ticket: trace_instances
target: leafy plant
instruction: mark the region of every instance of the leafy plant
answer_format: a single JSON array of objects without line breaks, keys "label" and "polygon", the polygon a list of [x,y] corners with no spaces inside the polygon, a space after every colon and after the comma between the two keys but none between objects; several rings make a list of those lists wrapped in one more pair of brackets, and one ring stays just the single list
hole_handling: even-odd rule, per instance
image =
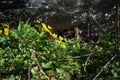
[{"label": "leafy plant", "polygon": [[[73,80],[77,80],[81,79],[85,80],[89,79],[93,79],[98,72],[99,74],[99,70],[104,67],[104,66],[114,54],[116,50],[114,45],[114,41],[109,39],[102,38],[101,42],[97,45],[86,43],[82,43],[78,41],[62,38],[64,37],[59,36],[55,33],[53,33],[51,29],[52,29],[48,24],[48,27],[45,23],[41,23],[37,19],[36,23],[37,22],[35,26],[33,27],[30,26],[27,20],[24,24],[21,20],[18,25],[17,29],[8,30],[10,31],[9,35],[3,35],[5,34],[0,35],[0,78],[4,80],[17,80],[15,79],[22,80],[27,80],[25,79],[32,80],[40,80],[38,79],[45,80]],[[110,77],[111,75],[115,79],[119,77],[119,68],[117,68],[119,65],[119,59],[115,62],[104,69],[103,72],[107,77],[108,79],[112,78]],[[102,79],[107,78],[101,75],[100,75],[98,79]],[[108,69],[112,67],[112,70]],[[106,75],[110,73],[108,76]]]}]

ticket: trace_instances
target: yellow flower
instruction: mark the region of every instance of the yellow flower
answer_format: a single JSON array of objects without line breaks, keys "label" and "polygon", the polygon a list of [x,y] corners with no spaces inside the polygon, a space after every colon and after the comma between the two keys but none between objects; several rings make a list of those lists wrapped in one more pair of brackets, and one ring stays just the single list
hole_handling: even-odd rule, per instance
[{"label": "yellow flower", "polygon": [[64,44],[60,45],[63,47],[61,48],[66,48],[66,45]]},{"label": "yellow flower", "polygon": [[44,30],[50,34],[52,32],[47,28],[45,23],[42,23],[42,26]]},{"label": "yellow flower", "polygon": [[48,34],[49,33],[51,36],[52,32],[49,30]]},{"label": "yellow flower", "polygon": [[50,34],[53,38],[57,38],[58,35],[54,33],[52,33],[50,29],[51,29],[53,28],[48,25],[47,27],[45,23],[41,23],[42,26],[44,30]]},{"label": "yellow flower", "polygon": [[49,25],[48,24],[48,29],[52,29],[53,28]]},{"label": "yellow flower", "polygon": [[41,20],[36,20],[36,24],[37,22],[39,25],[40,21]]},{"label": "yellow flower", "polygon": [[0,34],[2,34],[2,30],[0,30]]},{"label": "yellow flower", "polygon": [[7,35],[5,36],[9,35],[9,29],[8,28],[4,28],[4,35]]},{"label": "yellow flower", "polygon": [[63,37],[59,36],[58,40],[61,41],[64,39]]},{"label": "yellow flower", "polygon": [[42,26],[44,29],[47,28],[45,23],[42,23]]},{"label": "yellow flower", "polygon": [[57,34],[54,33],[50,35],[54,38],[57,38]]},{"label": "yellow flower", "polygon": [[53,35],[51,31],[48,33],[51,35]]},{"label": "yellow flower", "polygon": [[45,31],[49,33],[51,33],[51,31],[47,28],[45,28]]}]

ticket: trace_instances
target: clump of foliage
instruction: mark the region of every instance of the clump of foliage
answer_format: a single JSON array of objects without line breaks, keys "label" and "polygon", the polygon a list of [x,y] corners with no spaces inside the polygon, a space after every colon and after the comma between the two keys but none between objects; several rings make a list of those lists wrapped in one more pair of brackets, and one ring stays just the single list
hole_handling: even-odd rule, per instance
[{"label": "clump of foliage", "polygon": [[[86,43],[82,43],[78,41],[67,39],[62,38],[64,37],[59,36],[51,31],[52,28],[44,23],[40,23],[37,19],[35,27],[31,27],[28,22],[24,23],[20,21],[18,26],[17,29],[12,29],[7,31],[9,32],[6,36],[4,33],[0,35],[0,79],[9,80],[37,80],[77,80],[82,79],[89,80],[94,78],[99,71],[114,54],[116,50],[114,45],[114,41],[110,41],[102,40],[99,45],[90,44]],[[97,78],[100,80],[105,78],[106,79],[111,79],[111,75],[113,79],[114,79],[118,78],[120,73],[118,67],[120,63],[119,61],[117,61],[110,65],[103,71],[103,75],[101,75]],[[110,69],[108,68],[112,68],[112,70]]]}]

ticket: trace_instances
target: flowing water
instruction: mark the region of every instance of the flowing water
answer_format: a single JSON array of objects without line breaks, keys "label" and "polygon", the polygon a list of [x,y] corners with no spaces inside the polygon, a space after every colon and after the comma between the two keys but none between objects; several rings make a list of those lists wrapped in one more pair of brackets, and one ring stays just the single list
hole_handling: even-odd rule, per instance
[{"label": "flowing water", "polygon": [[114,28],[115,20],[115,11],[116,7],[114,1],[115,0],[90,0],[88,3],[90,5],[87,5],[87,0],[0,0],[0,22],[9,22],[11,25],[14,24],[18,23],[19,19],[26,20],[29,18],[30,18],[31,24],[35,24],[33,22],[37,19],[41,20],[41,21],[51,25],[53,27],[54,31],[62,31],[66,29],[68,29],[74,26],[84,29],[86,29],[88,23],[90,24],[90,28],[96,28],[101,30],[104,32],[113,28]]}]

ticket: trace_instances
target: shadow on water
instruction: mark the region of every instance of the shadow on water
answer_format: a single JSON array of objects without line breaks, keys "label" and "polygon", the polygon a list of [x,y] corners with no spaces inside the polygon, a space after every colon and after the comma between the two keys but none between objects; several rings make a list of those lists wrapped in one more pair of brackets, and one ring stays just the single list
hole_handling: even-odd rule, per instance
[{"label": "shadow on water", "polygon": [[[86,29],[87,27],[88,21],[87,21],[89,18],[89,23],[92,30],[92,28],[96,28],[99,30],[103,30],[104,32],[113,28],[114,28],[115,15],[115,11],[116,7],[114,3],[114,0],[92,0],[88,2],[89,6],[87,7],[86,8],[87,4],[85,1],[87,0],[0,0],[0,22],[8,22],[12,25],[18,23],[19,19],[26,20],[29,18],[32,20],[30,20],[31,24],[35,24],[33,22],[37,19],[41,20],[41,21],[51,25],[56,32],[60,31],[61,32],[66,29],[70,29],[71,27],[76,26],[83,29],[83,28]],[[91,14],[87,13],[90,12]]]}]

